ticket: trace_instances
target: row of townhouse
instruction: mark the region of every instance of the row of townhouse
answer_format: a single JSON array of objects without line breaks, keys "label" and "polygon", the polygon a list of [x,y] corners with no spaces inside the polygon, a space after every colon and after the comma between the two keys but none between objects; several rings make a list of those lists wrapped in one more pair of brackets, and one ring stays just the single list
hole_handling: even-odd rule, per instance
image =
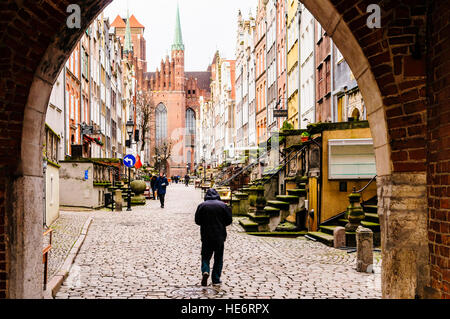
[{"label": "row of townhouse", "polygon": [[[137,143],[127,145],[128,136],[126,126],[129,119],[136,125],[135,107],[136,81],[135,63],[132,45],[125,46],[127,35],[127,28],[120,29],[110,25],[109,20],[101,14],[87,29],[77,44],[58,77],[52,91],[46,117],[46,139],[44,143],[44,162],[46,181],[46,224],[50,225],[58,216],[60,206],[65,205],[65,194],[74,190],[64,190],[63,184],[60,184],[60,170],[65,160],[90,159],[121,159],[127,154],[136,154]],[[84,179],[95,179],[92,171],[92,176],[86,175]],[[102,201],[99,195],[98,203]]]},{"label": "row of townhouse", "polygon": [[[237,38],[235,60],[231,61],[223,59],[217,54],[213,62],[211,91],[213,98],[209,101],[202,101],[201,114],[198,126],[197,164],[204,160],[214,165],[221,165],[225,160],[236,159],[248,150],[263,145],[274,133],[278,132],[286,121],[292,125],[294,129],[305,129],[308,124],[322,122],[342,122],[352,120],[365,120],[366,116],[363,99],[351,70],[332,40],[307,9],[297,0],[259,0],[255,18],[250,14],[245,20],[239,10],[237,22]],[[229,83],[228,73],[235,75],[234,83]],[[227,109],[233,111],[229,114],[223,112]],[[221,72],[231,66],[231,71]]]}]

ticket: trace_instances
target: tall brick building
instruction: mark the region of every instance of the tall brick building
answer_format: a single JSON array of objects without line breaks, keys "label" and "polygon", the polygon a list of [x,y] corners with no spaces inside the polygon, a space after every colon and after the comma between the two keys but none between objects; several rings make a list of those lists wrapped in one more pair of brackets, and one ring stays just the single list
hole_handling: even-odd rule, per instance
[{"label": "tall brick building", "polygon": [[155,154],[155,147],[166,141],[170,140],[173,144],[171,157],[165,171],[168,176],[177,175],[183,176],[189,171],[194,169],[195,161],[195,140],[196,122],[199,114],[200,96],[208,100],[210,96],[210,85],[211,75],[210,68],[204,72],[185,72],[185,49],[182,36],[179,8],[177,8],[175,35],[173,44],[171,48],[171,56],[161,60],[160,68],[153,72],[143,73],[142,89],[149,93],[156,108],[150,131],[150,160]]},{"label": "tall brick building", "polygon": [[119,16],[118,15],[111,25],[116,31],[116,35],[121,39],[121,43],[125,44],[125,38],[127,31],[127,22],[129,22],[130,31],[129,31],[131,39],[133,52],[134,64],[136,67],[136,77],[138,86],[143,83],[143,74],[147,72],[146,49],[146,41],[144,36],[145,26],[140,23],[134,15],[131,15],[128,21],[128,18],[125,19]]}]

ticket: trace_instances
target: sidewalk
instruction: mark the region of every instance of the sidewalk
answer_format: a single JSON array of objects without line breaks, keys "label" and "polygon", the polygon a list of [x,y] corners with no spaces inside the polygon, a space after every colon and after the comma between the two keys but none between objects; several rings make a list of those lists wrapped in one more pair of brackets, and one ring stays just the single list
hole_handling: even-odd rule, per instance
[{"label": "sidewalk", "polygon": [[[54,230],[52,237],[52,248],[49,254],[48,271],[48,283],[63,264],[71,249],[80,235],[82,228],[84,224],[93,212],[93,211],[80,212],[66,211],[60,211],[60,217],[49,227]],[[43,243],[44,247],[48,246],[49,236],[46,236]]]}]

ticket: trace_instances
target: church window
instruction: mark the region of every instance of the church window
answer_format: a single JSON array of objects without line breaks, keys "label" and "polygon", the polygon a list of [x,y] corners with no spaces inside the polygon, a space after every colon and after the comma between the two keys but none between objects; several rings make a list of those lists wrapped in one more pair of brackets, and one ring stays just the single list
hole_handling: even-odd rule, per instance
[{"label": "church window", "polygon": [[186,130],[188,135],[196,134],[195,133],[195,112],[190,108],[186,110]]},{"label": "church window", "polygon": [[163,103],[159,104],[156,110],[156,142],[159,143],[165,141],[163,140],[167,138],[167,109]]}]

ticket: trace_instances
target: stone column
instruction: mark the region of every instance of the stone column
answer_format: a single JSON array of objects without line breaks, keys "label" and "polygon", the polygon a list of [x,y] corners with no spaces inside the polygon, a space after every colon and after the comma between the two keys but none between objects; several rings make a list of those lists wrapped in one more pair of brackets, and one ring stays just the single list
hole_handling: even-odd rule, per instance
[{"label": "stone column", "polygon": [[428,215],[427,211],[426,178],[426,173],[398,173],[377,178],[378,190],[378,213],[380,222],[381,234],[382,262],[382,286],[383,298],[406,298],[425,297],[424,289],[429,284],[430,276],[428,238],[427,233],[427,223]]},{"label": "stone column", "polygon": [[359,272],[363,272],[372,273],[373,271],[373,232],[369,229],[359,226],[356,231],[357,260],[356,270]]},{"label": "stone column", "polygon": [[24,176],[14,180],[12,194],[8,199],[12,214],[8,214],[8,235],[10,260],[9,281],[9,298],[14,299],[41,299],[43,296],[43,265],[42,260],[43,238],[43,207],[44,203],[43,198],[43,177],[29,176]]}]

